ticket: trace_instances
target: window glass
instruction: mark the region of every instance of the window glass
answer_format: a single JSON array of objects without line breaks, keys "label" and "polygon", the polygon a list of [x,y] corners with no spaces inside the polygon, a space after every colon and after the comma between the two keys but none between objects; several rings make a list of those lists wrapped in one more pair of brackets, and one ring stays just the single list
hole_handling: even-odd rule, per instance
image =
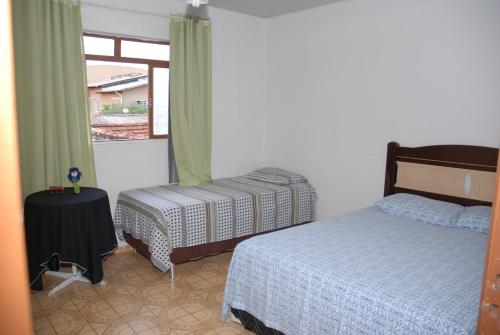
[{"label": "window glass", "polygon": [[89,100],[91,126],[93,139],[98,141],[117,140],[136,140],[149,138],[149,122],[147,100],[148,102],[148,89],[149,81],[147,64],[136,64],[87,60],[87,80]]},{"label": "window glass", "polygon": [[108,56],[114,56],[114,40],[112,39],[95,37],[91,36],[84,36],[83,38],[85,54],[99,55]]},{"label": "window glass", "polygon": [[122,40],[121,43],[121,56],[123,57],[136,58],[156,60],[169,61],[169,45],[152,43],[130,41]]},{"label": "window glass", "polygon": [[153,117],[153,135],[168,135],[168,124],[169,102],[169,68],[153,68],[153,108],[154,112]]},{"label": "window glass", "polygon": [[[89,103],[89,109],[93,139],[97,141],[120,140],[139,140],[153,138],[166,138],[168,133],[169,93],[169,45],[145,41],[131,41],[126,38],[115,36],[84,34],[84,43],[87,68],[87,76]],[[121,46],[120,50],[113,48],[117,42]]]}]

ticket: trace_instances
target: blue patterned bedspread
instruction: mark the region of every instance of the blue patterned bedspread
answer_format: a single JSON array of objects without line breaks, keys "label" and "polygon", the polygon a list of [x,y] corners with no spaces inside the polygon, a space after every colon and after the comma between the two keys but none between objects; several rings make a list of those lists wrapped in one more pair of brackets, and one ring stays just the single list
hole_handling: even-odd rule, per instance
[{"label": "blue patterned bedspread", "polygon": [[289,335],[298,334],[316,335],[329,334],[475,334],[487,241],[487,235],[432,225],[383,213],[374,206],[331,220],[320,221],[249,239],[239,244],[234,252],[226,284],[222,317],[226,320],[230,307],[247,311],[270,327]]}]

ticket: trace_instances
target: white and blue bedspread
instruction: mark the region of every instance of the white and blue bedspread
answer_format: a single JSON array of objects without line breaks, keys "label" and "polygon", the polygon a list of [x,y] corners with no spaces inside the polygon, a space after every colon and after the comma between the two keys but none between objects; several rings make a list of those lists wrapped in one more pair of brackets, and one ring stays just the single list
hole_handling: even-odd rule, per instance
[{"label": "white and blue bedspread", "polygon": [[289,335],[300,334],[314,335],[331,334],[475,334],[487,240],[488,235],[432,225],[383,213],[375,207],[369,207],[332,220],[321,221],[249,239],[239,244],[234,252],[226,284],[222,317],[226,319],[231,307],[247,311],[270,327]]}]

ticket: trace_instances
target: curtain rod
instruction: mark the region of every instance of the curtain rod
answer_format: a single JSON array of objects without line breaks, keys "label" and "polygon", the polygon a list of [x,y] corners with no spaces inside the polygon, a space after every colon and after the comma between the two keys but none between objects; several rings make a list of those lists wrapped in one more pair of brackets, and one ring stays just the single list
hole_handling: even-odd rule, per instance
[{"label": "curtain rod", "polygon": [[171,13],[170,11],[168,15],[164,14],[158,14],[153,12],[143,11],[134,10],[109,6],[103,5],[96,3],[85,1],[81,1],[81,5],[86,6],[99,8],[113,10],[118,11],[135,14],[139,14],[153,16],[164,18],[168,18],[172,15],[172,11]]}]

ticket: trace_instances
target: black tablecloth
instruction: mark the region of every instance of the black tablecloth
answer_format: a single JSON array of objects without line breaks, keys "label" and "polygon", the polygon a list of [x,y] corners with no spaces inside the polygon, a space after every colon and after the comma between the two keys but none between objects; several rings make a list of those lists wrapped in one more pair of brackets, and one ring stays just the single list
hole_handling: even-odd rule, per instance
[{"label": "black tablecloth", "polygon": [[81,194],[73,194],[73,188],[66,188],[64,194],[53,195],[48,191],[43,191],[32,194],[26,198],[24,207],[25,229],[29,267],[30,285],[32,290],[43,290],[41,275],[46,269],[57,270],[59,262],[77,265],[85,276],[94,284],[99,283],[103,277],[102,262],[108,254],[116,248],[117,244],[108,198],[105,191],[99,189],[81,187]]}]

